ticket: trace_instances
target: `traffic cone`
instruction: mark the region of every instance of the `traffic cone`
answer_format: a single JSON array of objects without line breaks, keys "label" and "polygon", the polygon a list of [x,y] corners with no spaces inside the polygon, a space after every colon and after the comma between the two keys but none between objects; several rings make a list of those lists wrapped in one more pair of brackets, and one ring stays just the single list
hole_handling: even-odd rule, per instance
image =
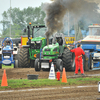
[{"label": "traffic cone", "polygon": [[63,68],[62,80],[62,82],[67,83],[66,72],[65,73],[65,68]]},{"label": "traffic cone", "polygon": [[55,75],[54,64],[52,62],[50,70],[49,77],[48,79],[56,79]]},{"label": "traffic cone", "polygon": [[6,74],[6,70],[4,68],[4,73],[3,74],[1,86],[8,86]]}]

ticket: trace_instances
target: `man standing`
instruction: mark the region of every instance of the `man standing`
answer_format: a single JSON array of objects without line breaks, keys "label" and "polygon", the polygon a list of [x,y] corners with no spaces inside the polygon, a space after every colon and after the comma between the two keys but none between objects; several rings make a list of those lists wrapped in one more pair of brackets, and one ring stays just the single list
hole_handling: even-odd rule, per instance
[{"label": "man standing", "polygon": [[80,43],[79,45],[78,43],[77,48],[70,50],[69,46],[68,49],[71,51],[69,52],[74,52],[75,54],[75,64],[76,66],[75,71],[75,75],[78,75],[78,70],[80,66],[81,75],[84,75],[83,65],[82,62],[83,62],[82,59],[82,54],[85,55],[85,53],[81,47]]}]

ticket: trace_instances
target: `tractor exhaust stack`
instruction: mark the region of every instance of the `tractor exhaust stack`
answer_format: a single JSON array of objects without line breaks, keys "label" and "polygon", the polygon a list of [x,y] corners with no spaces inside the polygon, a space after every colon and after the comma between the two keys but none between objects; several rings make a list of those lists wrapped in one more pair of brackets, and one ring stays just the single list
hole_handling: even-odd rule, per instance
[{"label": "tractor exhaust stack", "polygon": [[27,26],[28,30],[28,44],[29,46],[31,42],[30,35],[30,26]]},{"label": "tractor exhaust stack", "polygon": [[47,37],[47,45],[49,45],[49,37]]},{"label": "tractor exhaust stack", "polygon": [[34,27],[33,25],[32,32],[32,38],[34,38]]}]

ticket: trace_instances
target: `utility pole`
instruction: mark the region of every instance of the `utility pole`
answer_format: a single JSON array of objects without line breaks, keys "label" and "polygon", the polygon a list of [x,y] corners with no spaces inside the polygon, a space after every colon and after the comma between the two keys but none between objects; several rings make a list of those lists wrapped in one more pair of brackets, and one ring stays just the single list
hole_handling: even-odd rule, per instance
[{"label": "utility pole", "polygon": [[76,26],[75,17],[74,20],[74,26],[75,38],[75,42],[76,40],[76,28],[75,24]]},{"label": "utility pole", "polygon": [[11,36],[11,0],[10,1],[10,38]]},{"label": "utility pole", "polygon": [[70,28],[69,23],[69,9],[68,12],[68,37],[69,35],[69,26]]}]

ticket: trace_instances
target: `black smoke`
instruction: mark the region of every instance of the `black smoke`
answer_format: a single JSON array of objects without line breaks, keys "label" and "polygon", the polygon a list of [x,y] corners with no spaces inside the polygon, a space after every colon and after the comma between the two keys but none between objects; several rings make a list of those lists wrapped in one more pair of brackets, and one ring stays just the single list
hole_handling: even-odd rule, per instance
[{"label": "black smoke", "polygon": [[64,22],[66,22],[67,21],[66,14],[68,14],[69,11],[70,15],[71,24],[74,24],[74,21],[77,21],[83,18],[85,18],[87,22],[91,22],[90,21],[94,22],[99,20],[99,18],[98,11],[97,11],[99,8],[97,3],[93,2],[89,2],[89,0],[55,0],[51,3],[44,3],[43,6],[43,10],[45,11],[46,15],[45,19],[45,23],[47,27],[46,37],[48,37],[52,35],[54,33],[60,30],[64,27]]}]

